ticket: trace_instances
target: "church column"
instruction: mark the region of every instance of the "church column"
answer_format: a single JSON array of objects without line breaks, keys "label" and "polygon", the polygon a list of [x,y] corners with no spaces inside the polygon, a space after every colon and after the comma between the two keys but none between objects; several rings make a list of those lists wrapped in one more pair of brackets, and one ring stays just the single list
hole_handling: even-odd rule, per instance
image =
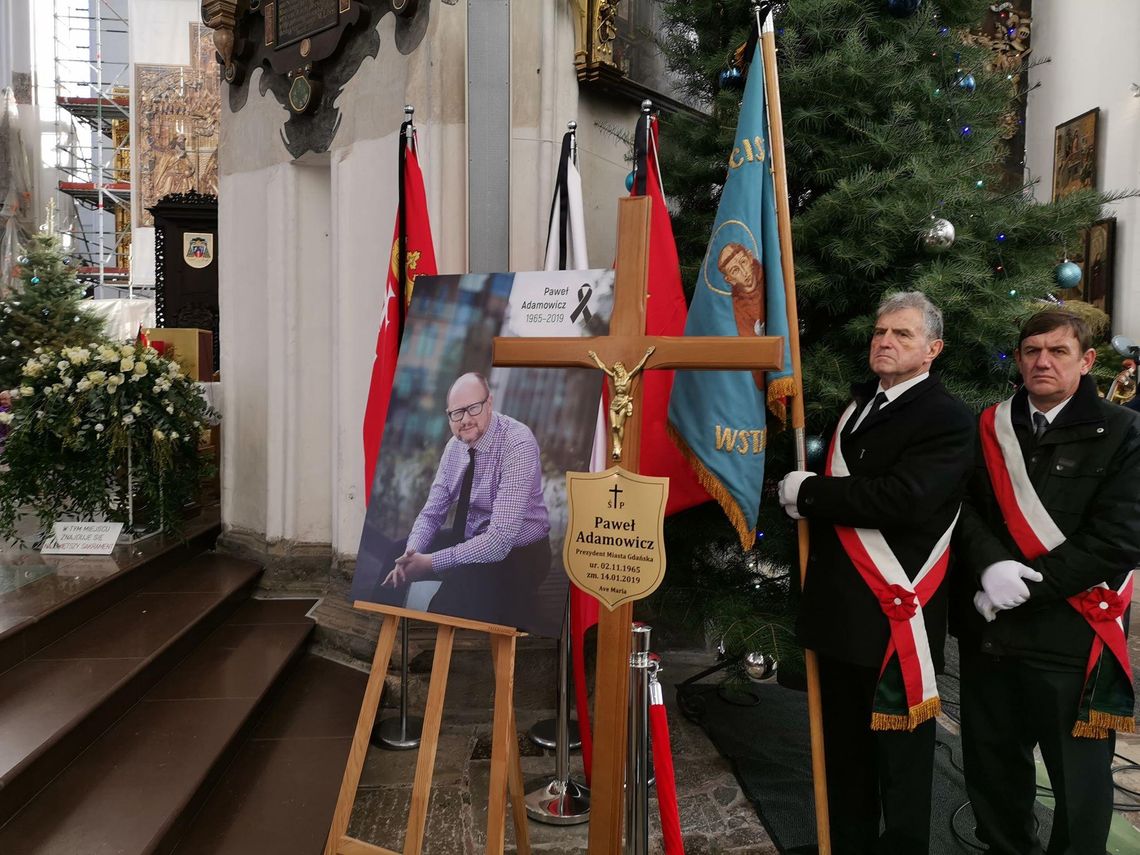
[{"label": "church column", "polygon": [[512,127],[511,122],[511,5],[509,0],[468,0],[467,30],[468,212],[469,270],[473,272],[495,272],[509,269],[510,180]]},{"label": "church column", "polygon": [[[315,544],[324,553],[331,539],[332,423],[330,377],[335,344],[330,335],[329,169],[319,161],[315,165],[285,164],[229,178],[224,185],[238,199],[264,199],[262,240],[251,239],[253,224],[240,203],[223,207],[222,230],[231,218],[242,220],[241,229],[233,228],[251,250],[223,256],[231,261],[221,311],[227,356],[222,367],[225,402],[225,489],[223,511],[227,524],[290,551],[300,544]],[[246,318],[240,328],[230,330],[226,318]]]}]

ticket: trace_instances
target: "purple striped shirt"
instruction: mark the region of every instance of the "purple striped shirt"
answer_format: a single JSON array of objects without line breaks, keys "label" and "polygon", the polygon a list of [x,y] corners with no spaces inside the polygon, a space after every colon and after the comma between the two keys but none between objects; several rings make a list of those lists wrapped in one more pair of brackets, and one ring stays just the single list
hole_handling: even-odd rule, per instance
[{"label": "purple striped shirt", "polygon": [[[464,542],[432,553],[432,569],[439,573],[455,566],[502,561],[513,548],[531,544],[547,536],[550,529],[548,514],[543,497],[539,446],[526,424],[499,413],[493,413],[487,430],[475,444],[475,468]],[[454,436],[446,445],[426,503],[416,520],[407,541],[407,549],[425,553],[445,521],[450,509],[457,504],[465,471],[469,462],[468,445]]]}]

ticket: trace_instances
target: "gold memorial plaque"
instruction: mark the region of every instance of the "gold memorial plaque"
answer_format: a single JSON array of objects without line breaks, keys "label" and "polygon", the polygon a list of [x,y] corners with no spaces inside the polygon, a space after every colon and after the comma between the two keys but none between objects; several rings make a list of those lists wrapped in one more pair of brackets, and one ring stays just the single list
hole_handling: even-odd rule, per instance
[{"label": "gold memorial plaque", "polygon": [[637,475],[617,466],[601,472],[567,472],[568,522],[563,548],[565,569],[575,585],[596,597],[611,611],[621,604],[646,597],[656,589],[664,578],[666,563],[662,541],[664,512],[668,493],[668,478]]}]

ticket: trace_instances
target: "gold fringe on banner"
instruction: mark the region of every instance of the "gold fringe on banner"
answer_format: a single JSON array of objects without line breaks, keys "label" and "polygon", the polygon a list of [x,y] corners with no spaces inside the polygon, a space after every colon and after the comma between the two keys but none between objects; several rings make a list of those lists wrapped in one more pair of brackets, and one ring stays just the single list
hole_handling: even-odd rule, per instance
[{"label": "gold fringe on banner", "polygon": [[767,404],[770,411],[780,422],[782,427],[787,427],[787,399],[794,397],[796,388],[794,376],[787,376],[768,382],[767,389]]},{"label": "gold fringe on banner", "polygon": [[668,434],[678,449],[697,475],[699,481],[704,488],[720,505],[737,531],[743,550],[750,550],[755,544],[755,529],[750,529],[743,513],[736,501],[715,475],[706,468],[684,439],[675,429],[670,422],[667,426]]}]

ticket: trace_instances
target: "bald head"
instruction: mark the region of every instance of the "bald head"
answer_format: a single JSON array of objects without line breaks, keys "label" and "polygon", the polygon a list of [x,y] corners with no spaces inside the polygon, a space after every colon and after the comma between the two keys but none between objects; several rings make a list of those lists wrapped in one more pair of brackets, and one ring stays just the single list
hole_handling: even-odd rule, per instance
[{"label": "bald head", "polygon": [[447,411],[450,429],[455,437],[470,446],[479,441],[488,428],[492,413],[492,398],[486,378],[479,373],[472,372],[462,375],[454,381],[449,391],[447,399]]}]

